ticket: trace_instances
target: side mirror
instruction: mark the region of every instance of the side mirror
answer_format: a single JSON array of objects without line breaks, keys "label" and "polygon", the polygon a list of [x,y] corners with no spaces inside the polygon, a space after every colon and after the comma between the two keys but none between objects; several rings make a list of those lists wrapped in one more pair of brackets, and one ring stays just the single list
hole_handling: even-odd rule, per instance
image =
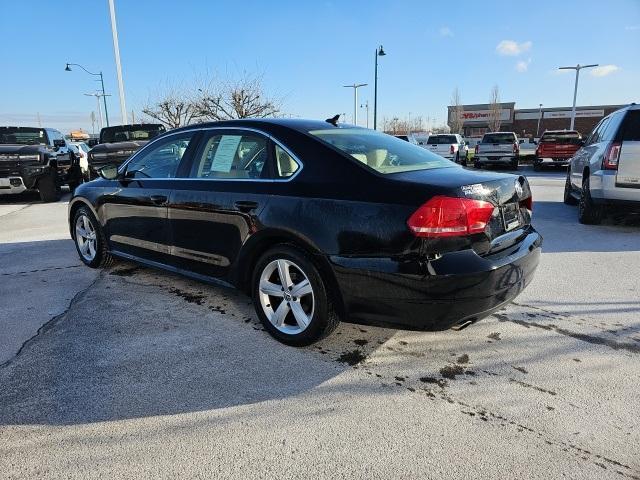
[{"label": "side mirror", "polygon": [[108,164],[98,170],[98,174],[103,178],[109,180],[116,180],[118,177],[118,166],[113,164]]},{"label": "side mirror", "polygon": [[53,144],[54,147],[57,148],[65,147],[66,145],[66,143],[64,139],[54,139]]}]

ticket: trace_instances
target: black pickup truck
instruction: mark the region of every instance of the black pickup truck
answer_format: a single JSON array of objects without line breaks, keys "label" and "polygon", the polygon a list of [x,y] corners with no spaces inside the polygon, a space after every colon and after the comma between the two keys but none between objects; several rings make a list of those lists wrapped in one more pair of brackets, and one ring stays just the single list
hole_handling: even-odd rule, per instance
[{"label": "black pickup truck", "polygon": [[72,192],[82,180],[78,157],[69,149],[63,135],[57,130],[49,128],[4,126],[0,128],[0,195],[7,194],[16,194],[28,190],[37,190],[43,202],[51,202],[59,199],[62,185],[67,184]]},{"label": "black pickup truck", "polygon": [[100,132],[99,143],[90,150],[88,156],[89,174],[92,179],[97,177],[99,169],[108,164],[120,165],[135,152],[156,136],[161,134],[166,131],[164,126],[160,124],[131,124],[129,125],[124,125],[105,127]]}]

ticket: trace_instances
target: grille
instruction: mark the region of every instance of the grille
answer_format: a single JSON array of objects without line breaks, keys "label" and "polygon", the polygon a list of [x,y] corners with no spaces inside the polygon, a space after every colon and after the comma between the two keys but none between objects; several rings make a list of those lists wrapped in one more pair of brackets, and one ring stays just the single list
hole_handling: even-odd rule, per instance
[{"label": "grille", "polygon": [[2,161],[0,164],[0,177],[6,177],[12,175],[20,175],[20,163],[16,161]]}]

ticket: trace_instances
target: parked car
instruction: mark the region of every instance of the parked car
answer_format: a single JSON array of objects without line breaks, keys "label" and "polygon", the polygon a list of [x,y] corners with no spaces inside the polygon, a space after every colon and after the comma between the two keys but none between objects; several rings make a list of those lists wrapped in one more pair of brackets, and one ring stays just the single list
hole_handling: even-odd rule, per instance
[{"label": "parked car", "polygon": [[103,167],[100,179],[80,185],[69,205],[69,228],[81,260],[91,268],[106,265],[116,256],[204,280],[229,283],[251,295],[258,316],[270,334],[286,344],[306,346],[332,331],[341,317],[359,322],[425,329],[442,329],[465,326],[493,312],[515,297],[530,281],[538,264],[542,239],[531,224],[532,195],[525,176],[470,171],[410,143],[373,130],[342,124],[296,119],[252,119],[194,125],[170,131],[147,144],[120,167]]},{"label": "parked car", "polygon": [[69,148],[62,134],[57,130],[49,128],[0,126],[0,194],[15,194],[30,190],[38,191],[43,202],[51,202],[59,199],[62,185],[67,184],[72,191],[81,181],[80,170],[77,157]]},{"label": "parked car", "polygon": [[565,167],[568,166],[570,159],[579,149],[582,143],[582,138],[579,132],[572,130],[546,130],[543,134],[535,151],[535,156],[533,164],[534,170],[539,171],[544,166],[549,165]]},{"label": "parked car", "polygon": [[610,211],[618,213],[640,212],[640,106],[634,103],[610,114],[600,121],[586,140],[584,145],[573,157],[570,162],[565,185],[564,203],[571,205],[579,205],[579,222],[586,224],[599,224],[604,215]]},{"label": "parked car", "polygon": [[538,142],[532,138],[519,138],[519,147],[520,151],[519,153],[520,157],[524,157],[530,155],[534,157]]},{"label": "parked car", "polygon": [[468,146],[460,134],[435,134],[428,137],[426,148],[430,151],[443,157],[449,159],[466,166],[468,159]]},{"label": "parked car", "polygon": [[115,164],[119,165],[123,162],[150,140],[166,131],[165,127],[160,124],[132,124],[130,125],[124,125],[105,127],[100,132],[99,143],[91,149],[88,156],[89,174],[92,179],[97,177],[97,171],[106,164]]},{"label": "parked car", "polygon": [[87,181],[89,178],[88,157],[88,153],[90,149],[86,143],[82,142],[73,142],[67,142],[68,146],[74,153],[78,157],[79,161],[79,166],[81,171],[82,179]]},{"label": "parked car", "polygon": [[475,146],[474,164],[475,168],[480,168],[484,165],[494,165],[507,166],[513,169],[517,169],[519,164],[519,141],[517,135],[513,132],[490,132],[485,134],[480,142]]}]

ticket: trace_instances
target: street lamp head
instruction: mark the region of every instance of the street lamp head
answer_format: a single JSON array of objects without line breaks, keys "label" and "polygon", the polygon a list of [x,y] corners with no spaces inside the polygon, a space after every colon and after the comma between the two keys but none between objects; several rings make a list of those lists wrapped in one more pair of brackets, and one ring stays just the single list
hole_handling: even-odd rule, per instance
[{"label": "street lamp head", "polygon": [[381,44],[378,50],[378,56],[384,56],[387,54],[384,51],[383,47]]},{"label": "street lamp head", "polygon": [[65,71],[72,71],[71,67],[70,69],[70,64],[68,63],[66,63]]}]

